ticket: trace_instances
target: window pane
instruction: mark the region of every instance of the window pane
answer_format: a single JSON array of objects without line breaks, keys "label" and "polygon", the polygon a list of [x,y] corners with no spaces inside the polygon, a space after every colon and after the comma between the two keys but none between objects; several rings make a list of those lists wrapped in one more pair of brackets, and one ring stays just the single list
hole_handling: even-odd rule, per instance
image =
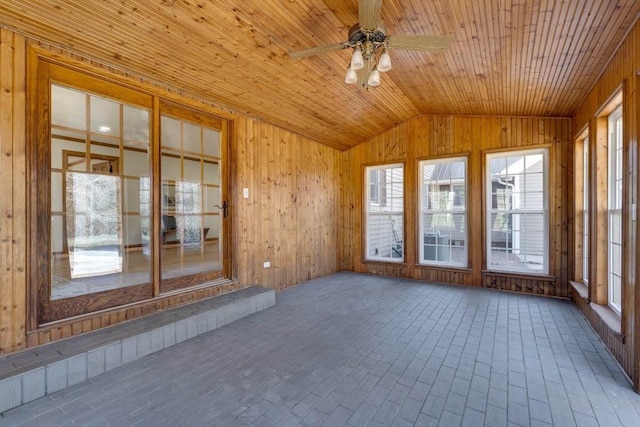
[{"label": "window pane", "polygon": [[78,130],[86,130],[86,111],[87,95],[79,91],[66,88],[56,85],[51,85],[51,120],[52,126],[70,128]]},{"label": "window pane", "polygon": [[487,169],[490,174],[487,178],[488,234],[487,248],[488,254],[488,268],[506,271],[528,271],[532,273],[544,273],[548,272],[547,249],[548,245],[547,226],[547,195],[545,182],[547,150],[532,150],[515,154],[495,154],[487,156]]},{"label": "window pane", "polygon": [[220,157],[220,132],[216,130],[204,128],[204,136],[203,147],[203,154],[211,156]]},{"label": "window pane", "polygon": [[426,264],[438,264],[467,267],[466,236],[466,158],[456,158],[443,160],[423,161],[419,164],[420,181],[422,190],[420,203],[421,209],[419,239],[423,244],[420,249],[421,257],[420,262]]},{"label": "window pane", "polygon": [[117,137],[120,136],[120,124],[121,120],[120,115],[120,104],[100,97],[92,96],[90,98],[91,132]]},{"label": "window pane", "polygon": [[123,131],[124,145],[133,147],[140,146],[146,147],[149,143],[149,112],[143,109],[131,107],[125,105],[123,109],[124,120],[123,127]]},{"label": "window pane", "polygon": [[161,119],[161,144],[163,148],[170,148],[181,149],[181,129],[180,122],[175,119],[163,116]]},{"label": "window pane", "polygon": [[365,255],[367,259],[402,262],[404,256],[403,245],[403,238],[404,234],[403,227],[404,216],[403,193],[403,168],[400,164],[380,167],[368,167],[365,172],[367,195],[367,201],[366,210],[367,214],[366,243],[367,249]]},{"label": "window pane", "polygon": [[608,250],[609,306],[620,314],[621,308],[621,288],[622,266],[622,208],[623,182],[622,155],[623,151],[622,130],[622,111],[621,107],[609,115],[608,124],[609,128],[608,151],[608,163],[609,167],[608,184],[608,199],[609,203],[608,210]]},{"label": "window pane", "polygon": [[202,128],[198,126],[188,123],[183,123],[183,147],[184,151],[189,152],[198,153],[198,154],[202,153]]}]

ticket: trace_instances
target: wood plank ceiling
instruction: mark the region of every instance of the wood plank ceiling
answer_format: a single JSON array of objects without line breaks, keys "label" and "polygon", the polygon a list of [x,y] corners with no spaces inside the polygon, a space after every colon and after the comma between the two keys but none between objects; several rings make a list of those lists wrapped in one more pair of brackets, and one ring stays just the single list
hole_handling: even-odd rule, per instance
[{"label": "wood plank ceiling", "polygon": [[0,25],[47,43],[51,43],[115,67],[165,84],[234,111],[244,113],[340,149],[346,149],[422,113],[443,113],[472,115],[571,116],[597,78],[616,48],[640,13],[639,0],[431,0],[383,0],[381,16],[389,35],[450,34],[454,38],[449,52],[433,53],[391,50],[393,69],[382,76],[382,85],[367,91],[344,84],[344,73],[351,57],[348,49],[296,61],[289,59],[287,52],[346,40],[349,27],[358,21],[358,0],[129,0],[7,0],[0,2]]}]

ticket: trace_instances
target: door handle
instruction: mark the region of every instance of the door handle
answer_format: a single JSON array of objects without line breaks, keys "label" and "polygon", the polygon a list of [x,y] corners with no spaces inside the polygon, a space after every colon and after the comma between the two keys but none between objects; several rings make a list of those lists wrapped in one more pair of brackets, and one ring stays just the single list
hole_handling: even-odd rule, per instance
[{"label": "door handle", "polygon": [[214,205],[214,208],[217,208],[222,210],[223,212],[223,218],[225,218],[227,217],[228,205],[226,201],[223,201],[223,202],[222,206],[218,205]]}]

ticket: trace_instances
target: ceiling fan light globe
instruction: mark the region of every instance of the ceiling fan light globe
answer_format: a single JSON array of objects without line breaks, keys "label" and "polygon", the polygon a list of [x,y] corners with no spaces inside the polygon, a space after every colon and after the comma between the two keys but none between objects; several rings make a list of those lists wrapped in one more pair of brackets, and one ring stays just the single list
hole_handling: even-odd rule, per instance
[{"label": "ceiling fan light globe", "polygon": [[362,69],[364,66],[364,59],[362,53],[360,49],[355,49],[352,56],[350,69],[351,68],[357,70]]},{"label": "ceiling fan light globe", "polygon": [[352,67],[348,67],[345,79],[345,83],[349,84],[353,84],[357,82],[358,78],[357,77],[356,69],[355,71]]},{"label": "ceiling fan light globe", "polygon": [[383,52],[381,56],[380,57],[377,68],[379,72],[385,72],[389,71],[392,67],[391,64],[391,60],[390,56],[387,52]]},{"label": "ceiling fan light globe", "polygon": [[374,69],[371,73],[368,80],[368,85],[374,87],[379,86],[380,84],[380,74],[378,70],[379,69]]}]

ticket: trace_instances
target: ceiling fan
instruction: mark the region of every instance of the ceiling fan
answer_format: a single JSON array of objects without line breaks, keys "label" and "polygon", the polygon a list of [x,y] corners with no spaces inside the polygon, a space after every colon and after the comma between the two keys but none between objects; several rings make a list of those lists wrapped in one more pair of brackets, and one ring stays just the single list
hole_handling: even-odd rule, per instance
[{"label": "ceiling fan", "polygon": [[378,86],[380,82],[380,72],[385,72],[391,69],[391,60],[387,49],[400,49],[433,52],[439,52],[447,50],[451,40],[451,36],[410,35],[398,36],[388,36],[385,27],[380,20],[380,13],[382,0],[359,0],[359,22],[349,29],[348,41],[291,52],[288,54],[293,60],[344,49],[353,48],[353,53],[344,82],[350,84],[357,83],[361,87]]}]

